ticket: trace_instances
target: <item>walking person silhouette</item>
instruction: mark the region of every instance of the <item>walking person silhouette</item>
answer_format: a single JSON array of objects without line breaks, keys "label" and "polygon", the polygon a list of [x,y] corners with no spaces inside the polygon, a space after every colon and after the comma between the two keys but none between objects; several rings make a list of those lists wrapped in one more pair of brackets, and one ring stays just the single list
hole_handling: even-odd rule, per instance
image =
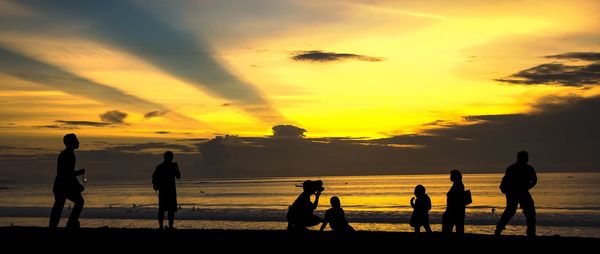
[{"label": "walking person silhouette", "polygon": [[501,191],[506,195],[506,208],[498,223],[495,231],[495,235],[500,235],[510,220],[515,214],[517,210],[519,204],[526,218],[527,230],[527,236],[533,237],[536,233],[536,214],[534,201],[529,191],[531,189],[537,184],[537,176],[533,167],[527,164],[529,159],[529,154],[525,151],[520,151],[517,156],[517,162],[509,166],[506,171],[505,175],[502,180],[500,187]]},{"label": "walking person silhouette", "polygon": [[75,170],[76,159],[74,151],[79,148],[79,142],[75,134],[71,133],[63,136],[63,141],[65,148],[59,155],[57,161],[57,172],[53,186],[53,191],[55,200],[51,212],[49,223],[49,228],[53,229],[57,228],[59,223],[64,206],[67,199],[71,200],[74,204],[72,211],[66,225],[67,229],[78,229],[80,226],[79,217],[84,205],[84,199],[81,193],[82,193],[85,187],[78,182],[77,176],[85,173],[85,169]]},{"label": "walking person silhouette", "polygon": [[458,170],[452,170],[450,173],[450,180],[454,183],[450,189],[447,193],[447,206],[445,211],[442,217],[442,232],[448,234],[452,233],[454,227],[456,227],[456,234],[464,234],[464,225],[466,205],[471,202],[467,200],[467,196],[464,185],[462,181],[462,173]]},{"label": "walking person silhouette", "polygon": [[164,154],[164,161],[157,166],[152,176],[153,189],[158,192],[159,205],[158,214],[159,229],[164,229],[163,224],[165,211],[168,211],[168,221],[169,225],[168,229],[173,230],[174,218],[175,217],[174,213],[178,210],[176,186],[176,179],[181,179],[181,174],[177,163],[173,161],[174,154],[170,151],[166,151]]}]

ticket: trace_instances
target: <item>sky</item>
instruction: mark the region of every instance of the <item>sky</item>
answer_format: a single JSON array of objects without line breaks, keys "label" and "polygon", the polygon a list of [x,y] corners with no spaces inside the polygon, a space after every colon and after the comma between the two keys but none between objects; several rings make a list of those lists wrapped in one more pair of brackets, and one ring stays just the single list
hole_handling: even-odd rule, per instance
[{"label": "sky", "polygon": [[102,179],[143,179],[160,160],[160,153],[172,149],[192,177],[240,177],[306,175],[385,174],[446,172],[456,168],[469,172],[500,172],[513,161],[517,151],[529,150],[533,161],[548,171],[598,171],[600,90],[600,2],[592,0],[546,1],[441,1],[334,0],[312,1],[286,0],[166,1],[107,0],[90,2],[71,0],[0,0],[0,180],[45,182],[53,176],[56,155],[62,148],[62,135],[73,132],[80,137],[79,163]]}]

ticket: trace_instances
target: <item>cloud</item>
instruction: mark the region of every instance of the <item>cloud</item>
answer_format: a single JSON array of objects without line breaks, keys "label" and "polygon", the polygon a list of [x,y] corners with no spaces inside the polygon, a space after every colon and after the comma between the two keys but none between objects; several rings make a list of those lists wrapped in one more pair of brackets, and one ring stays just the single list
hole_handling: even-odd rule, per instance
[{"label": "cloud", "polygon": [[153,133],[158,134],[169,134],[172,132],[166,131],[156,131]]},{"label": "cloud", "polygon": [[112,125],[109,123],[104,122],[84,121],[73,121],[61,120],[57,120],[54,122],[59,123],[69,126],[83,126],[102,127],[107,127]]},{"label": "cloud", "polygon": [[266,109],[261,112],[248,111],[251,115],[268,122],[286,120],[283,116],[273,107],[255,86],[239,79],[211,54],[194,54],[194,52],[211,52],[212,50],[200,37],[175,27],[149,12],[142,6],[131,1],[115,0],[106,0],[99,2],[91,2],[75,0],[59,0],[50,2],[42,0],[26,0],[19,3],[50,16],[50,18],[62,20],[67,19],[73,22],[88,24],[75,31],[86,35],[90,38],[102,41],[143,59],[147,62],[176,77],[194,85],[201,90],[226,99],[237,102],[242,109],[246,110],[245,106],[260,106]]},{"label": "cloud", "polygon": [[[163,106],[126,93],[116,88],[90,80],[72,73],[59,67],[46,63],[6,48],[0,46],[0,73],[4,73],[21,79],[43,85],[76,96],[80,96],[109,105],[116,105],[138,111],[153,109],[158,109],[162,111],[169,111]],[[175,119],[191,122],[197,122],[196,120],[178,114],[174,114]]]},{"label": "cloud", "polygon": [[590,85],[596,85],[600,84],[600,53],[586,52],[573,52],[557,55],[546,56],[546,58],[574,60],[595,61],[591,63],[582,65],[568,65],[561,63],[547,63],[543,64],[523,70],[506,78],[495,79],[497,81],[515,84],[534,85],[555,85],[579,87]]},{"label": "cloud", "polygon": [[164,115],[169,112],[167,111],[152,111],[144,114],[144,119],[148,119],[156,117],[159,117]]},{"label": "cloud", "polygon": [[565,53],[556,55],[552,55],[546,56],[546,58],[563,59],[575,60],[594,61],[600,61],[600,53],[596,52],[572,52],[568,53]]},{"label": "cloud", "polygon": [[108,146],[103,149],[108,151],[129,152],[142,152],[146,150],[162,150],[162,152],[169,150],[177,151],[185,153],[191,153],[196,152],[196,148],[193,146],[189,146],[177,144],[173,144],[162,142],[150,142],[146,143],[126,144]]},{"label": "cloud", "polygon": [[108,111],[104,113],[99,115],[101,120],[104,122],[114,124],[124,124],[124,120],[127,116],[127,113],[122,112],[115,110],[111,111]]},{"label": "cloud", "polygon": [[354,60],[372,62],[376,62],[383,61],[383,58],[360,55],[354,54],[345,53],[325,52],[317,50],[310,51],[299,51],[294,54],[291,58],[296,61],[319,62],[329,62],[349,60]]},{"label": "cloud", "polygon": [[54,129],[69,130],[74,129],[78,129],[78,127],[77,126],[69,125],[42,125],[40,126],[33,126],[36,128],[41,128]]},{"label": "cloud", "polygon": [[277,125],[272,127],[273,133],[273,137],[287,137],[300,138],[304,137],[304,133],[308,131],[307,130],[291,125]]}]

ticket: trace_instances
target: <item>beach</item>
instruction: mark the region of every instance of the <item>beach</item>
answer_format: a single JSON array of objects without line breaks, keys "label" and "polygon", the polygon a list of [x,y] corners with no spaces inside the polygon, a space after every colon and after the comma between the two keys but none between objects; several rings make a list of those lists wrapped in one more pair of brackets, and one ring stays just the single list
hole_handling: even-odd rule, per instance
[{"label": "beach", "polygon": [[568,247],[572,249],[583,249],[597,246],[600,242],[599,238],[545,236],[531,239],[524,236],[505,236],[497,237],[492,235],[472,234],[466,234],[462,237],[454,236],[445,236],[439,233],[434,233],[429,235],[404,232],[367,232],[357,231],[353,235],[344,237],[337,236],[330,232],[307,231],[300,234],[292,234],[283,230],[203,230],[195,229],[167,231],[152,229],[111,228],[107,227],[95,228],[85,228],[75,231],[60,229],[54,231],[41,227],[0,227],[0,237],[3,247],[16,247],[29,248],[44,247],[68,249],[74,247],[87,250],[110,249],[116,250],[133,249],[185,249],[191,251],[216,247],[221,250],[245,248],[259,248],[266,251],[275,250],[279,252],[286,252],[280,247],[289,246],[293,250],[327,247],[337,249],[343,249],[351,247],[367,247],[373,250],[394,248],[411,249],[423,246],[424,250],[442,249],[449,245],[462,248],[469,253],[481,247],[494,251],[502,249],[525,248],[538,249],[552,249],[556,247]]}]

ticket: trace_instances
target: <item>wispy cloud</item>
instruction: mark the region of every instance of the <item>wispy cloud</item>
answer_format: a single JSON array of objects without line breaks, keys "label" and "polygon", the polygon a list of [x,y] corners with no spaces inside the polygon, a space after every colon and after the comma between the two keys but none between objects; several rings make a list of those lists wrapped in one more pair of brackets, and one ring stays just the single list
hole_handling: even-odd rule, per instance
[{"label": "wispy cloud", "polygon": [[498,81],[514,84],[533,85],[555,85],[579,87],[583,86],[600,84],[600,53],[590,52],[572,52],[562,54],[546,56],[546,58],[565,60],[577,60],[592,61],[592,63],[581,65],[569,65],[562,63],[555,62],[542,64],[537,66],[520,71],[506,78],[495,79]]},{"label": "wispy cloud", "polygon": [[[146,111],[150,110],[169,111],[166,107],[140,98],[136,96],[128,94],[116,88],[90,80],[48,63],[36,59],[4,47],[0,46],[0,72],[9,75],[28,81],[43,85],[73,95],[83,97],[109,105],[115,105],[137,111]],[[188,117],[177,114],[173,114],[174,118],[196,123],[197,121]]]},{"label": "wispy cloud", "polygon": [[112,111],[108,111],[99,115],[101,120],[104,122],[108,123],[117,124],[124,124],[124,120],[127,116],[129,114],[120,111],[114,110]]},{"label": "wispy cloud", "polygon": [[354,60],[372,62],[377,62],[385,60],[380,57],[374,57],[362,55],[346,53],[325,52],[317,50],[313,50],[311,51],[299,51],[294,54],[291,58],[296,61],[317,62],[331,62],[349,60]]},{"label": "wispy cloud", "polygon": [[152,111],[144,114],[144,119],[148,119],[156,117],[159,117],[164,115],[168,113],[167,111]]},{"label": "wispy cloud", "polygon": [[109,123],[104,122],[84,121],[79,121],[61,120],[57,120],[54,122],[70,126],[83,126],[102,127],[107,127],[112,125]]},{"label": "wispy cloud", "polygon": [[248,111],[251,115],[270,121],[278,120],[283,121],[284,117],[273,107],[256,87],[239,79],[222,64],[210,54],[194,54],[194,52],[211,52],[211,48],[203,41],[191,33],[174,28],[142,7],[130,1],[118,0],[106,0],[98,2],[71,0],[46,1],[42,0],[27,0],[18,2],[50,16],[55,19],[70,19],[74,22],[84,22],[90,25],[78,32],[83,33],[92,38],[108,43],[129,53],[137,56],[176,77],[189,82],[204,91],[226,99],[238,102],[240,107],[251,106],[259,106],[263,108],[262,112]]}]

